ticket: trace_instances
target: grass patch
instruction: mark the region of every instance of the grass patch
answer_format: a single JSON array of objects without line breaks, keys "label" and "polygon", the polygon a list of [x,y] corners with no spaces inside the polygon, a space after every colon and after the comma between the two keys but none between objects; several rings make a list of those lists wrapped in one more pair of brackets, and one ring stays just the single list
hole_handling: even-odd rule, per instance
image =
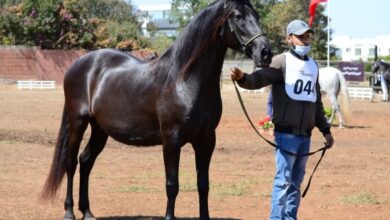
[{"label": "grass patch", "polygon": [[249,180],[240,181],[240,182],[228,185],[219,183],[220,184],[212,185],[212,190],[215,190],[218,195],[223,196],[243,196],[247,194],[252,186],[258,183],[257,182],[257,181],[253,179],[249,179]]},{"label": "grass patch", "polygon": [[19,143],[15,140],[2,140],[1,139],[0,144],[14,144]]},{"label": "grass patch", "polygon": [[196,192],[197,190],[197,186],[195,182],[193,180],[192,182],[188,182],[180,183],[180,191],[187,192]]},{"label": "grass patch", "polygon": [[266,192],[261,192],[260,195],[262,198],[271,198],[272,196],[272,191],[268,191]]},{"label": "grass patch", "polygon": [[346,204],[354,204],[356,205],[360,204],[364,204],[373,205],[380,204],[380,202],[375,195],[367,192],[363,192],[355,195],[344,196],[342,199],[342,202]]},{"label": "grass patch", "polygon": [[183,171],[179,174],[180,179],[179,181],[180,187],[180,191],[187,192],[196,192],[197,190],[197,185],[196,174],[195,172]]},{"label": "grass patch", "polygon": [[121,192],[120,193],[124,192],[139,193],[145,193],[158,192],[158,190],[154,188],[150,188],[140,185],[127,185],[125,186],[120,187],[117,189],[113,191],[117,192]]},{"label": "grass patch", "polygon": [[98,173],[96,174],[95,175],[95,179],[105,179],[106,177],[106,175],[102,173]]}]

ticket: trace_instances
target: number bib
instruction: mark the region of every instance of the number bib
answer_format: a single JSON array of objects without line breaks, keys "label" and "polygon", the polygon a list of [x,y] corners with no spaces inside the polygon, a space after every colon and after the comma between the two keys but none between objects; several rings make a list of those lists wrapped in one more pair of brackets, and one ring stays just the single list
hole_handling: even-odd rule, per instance
[{"label": "number bib", "polygon": [[289,97],[294,100],[305,101],[316,102],[317,97],[316,90],[316,86],[318,75],[318,68],[314,61],[310,57],[308,61],[301,60],[297,58],[289,52],[285,52],[286,58],[285,81],[285,90]]}]

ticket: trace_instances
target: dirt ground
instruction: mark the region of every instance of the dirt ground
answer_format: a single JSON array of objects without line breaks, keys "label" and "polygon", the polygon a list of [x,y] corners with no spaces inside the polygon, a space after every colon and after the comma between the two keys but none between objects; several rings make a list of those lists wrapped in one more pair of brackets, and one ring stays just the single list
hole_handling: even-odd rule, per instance
[{"label": "dirt ground", "polygon": [[[313,180],[311,188],[306,197],[302,199],[299,215],[299,219],[316,220],[357,220],[390,220],[390,134],[390,104],[380,102],[378,97],[372,102],[365,100],[352,100],[352,114],[349,128],[340,129],[336,126],[331,127],[336,142],[334,148],[328,151]],[[64,213],[63,202],[65,195],[65,184],[63,184],[57,196],[52,203],[42,203],[38,197],[49,170],[63,107],[63,93],[61,88],[55,90],[41,91],[17,90],[15,85],[0,85],[0,219],[62,219]],[[209,199],[210,216],[214,219],[226,220],[245,219],[267,219],[270,207],[270,197],[273,179],[274,167],[273,148],[257,137],[244,117],[231,84],[223,84],[222,94],[224,107],[221,121],[217,131],[217,143],[210,170],[211,189]],[[90,178],[90,198],[91,208],[98,219],[112,220],[149,219],[161,219],[165,212],[165,181],[161,146],[149,148],[139,148],[126,146],[110,139],[104,151],[98,158]],[[196,219],[198,215],[198,199],[196,188],[194,153],[190,145],[185,145],[182,150],[180,170],[180,190],[176,205],[176,214],[179,219]],[[266,101],[267,94],[244,93],[243,97],[253,120],[257,121],[265,115]],[[312,149],[320,147],[324,141],[322,135],[315,129],[312,144]],[[319,156],[310,157],[307,172],[311,173]],[[78,174],[75,176],[75,205],[78,201]],[[75,206],[75,212],[78,219],[82,216]],[[83,140],[84,147],[88,135]],[[323,101],[328,105],[325,96]],[[307,183],[308,176],[303,185]]]}]

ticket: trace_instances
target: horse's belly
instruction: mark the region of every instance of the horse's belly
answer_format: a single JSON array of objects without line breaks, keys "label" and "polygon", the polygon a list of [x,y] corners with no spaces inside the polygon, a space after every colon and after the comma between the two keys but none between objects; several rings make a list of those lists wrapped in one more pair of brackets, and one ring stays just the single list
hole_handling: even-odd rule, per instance
[{"label": "horse's belly", "polygon": [[121,133],[118,132],[116,133],[109,134],[112,138],[119,142],[129,145],[140,146],[150,146],[163,144],[162,143],[161,137],[159,133],[142,133],[144,134],[138,133],[133,133],[131,132]]},{"label": "horse's belly", "polygon": [[[115,118],[110,120],[112,121],[101,120],[99,124],[108,135],[114,139],[122,143],[130,145],[141,146],[147,146],[158,145],[162,143],[160,131],[158,122],[154,121],[147,117],[135,116],[137,117],[129,118],[122,117],[122,119]],[[138,113],[134,115],[139,115]]]}]

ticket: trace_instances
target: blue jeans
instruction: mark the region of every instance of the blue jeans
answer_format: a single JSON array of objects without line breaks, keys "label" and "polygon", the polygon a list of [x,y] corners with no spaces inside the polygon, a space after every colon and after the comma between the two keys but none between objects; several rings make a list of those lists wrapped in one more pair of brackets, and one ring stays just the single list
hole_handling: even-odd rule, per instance
[{"label": "blue jeans", "polygon": [[[276,171],[273,188],[270,220],[296,220],[301,195],[300,188],[302,182],[304,178],[306,164],[308,159],[308,156],[300,157],[290,155],[282,150],[277,149],[275,152],[276,167]],[[277,146],[290,152],[297,154],[301,154],[308,153],[310,149],[310,137],[285,133],[275,132],[275,141]]]}]

